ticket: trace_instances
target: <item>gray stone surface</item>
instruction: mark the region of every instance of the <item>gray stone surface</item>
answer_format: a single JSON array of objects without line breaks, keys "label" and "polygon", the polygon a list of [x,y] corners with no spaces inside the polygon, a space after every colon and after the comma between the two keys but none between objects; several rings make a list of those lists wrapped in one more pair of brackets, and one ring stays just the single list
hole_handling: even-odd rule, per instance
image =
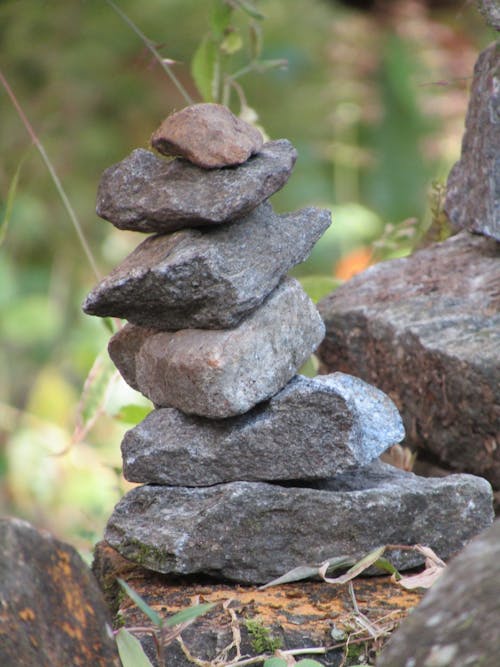
[{"label": "gray stone surface", "polygon": [[313,479],[329,477],[354,466],[367,464],[405,436],[399,413],[390,399],[377,389],[356,378],[340,373],[313,378],[296,376],[276,395],[244,415],[217,421],[185,415],[178,410],[170,408],[155,410],[137,426],[125,434],[122,445],[124,475],[129,481],[184,486],[207,486],[223,482],[243,480],[259,481],[268,480]]},{"label": "gray stone surface", "polygon": [[233,329],[228,330],[188,329],[172,332],[157,332],[128,324],[112,338],[108,347],[110,356],[124,378],[132,387],[137,388],[158,407],[175,407],[186,413],[215,418],[222,418],[244,413],[260,402],[278,392],[295,374],[322,340],[324,333],[324,325],[314,305],[296,280],[286,277],[260,307]]},{"label": "gray stone surface", "polygon": [[478,7],[483,14],[487,21],[495,30],[500,31],[500,3],[496,0],[477,0]]},{"label": "gray stone surface", "polygon": [[189,106],[167,117],[151,138],[151,144],[157,151],[165,155],[180,156],[203,168],[217,168],[244,163],[251,155],[258,152],[263,144],[263,137],[259,130],[236,116],[226,106],[210,103],[202,103]]},{"label": "gray stone surface", "polygon": [[492,237],[500,242],[500,39],[481,53],[475,67],[474,75],[466,121],[466,130],[463,138],[461,158],[452,169],[448,179],[445,209],[453,225],[459,229],[465,229]]},{"label": "gray stone surface", "polygon": [[377,660],[377,667],[491,667],[498,664],[500,656],[500,634],[498,628],[500,604],[500,522],[497,520],[493,526],[476,538],[456,557],[419,604],[393,635]]},{"label": "gray stone surface", "polygon": [[[454,475],[440,479],[421,478],[376,461],[370,471],[342,474],[333,490],[286,486],[261,482],[235,482],[200,488],[149,486],[136,487],[118,503],[108,523],[105,534],[106,541],[128,559],[158,572],[183,574],[205,573],[245,583],[264,583],[300,565],[316,564],[337,556],[361,557],[377,546],[385,544],[427,544],[442,558],[450,556],[481,530],[491,524],[493,518],[491,486],[483,479],[467,475]],[[401,570],[421,563],[419,554],[412,551],[393,551],[389,558]]]},{"label": "gray stone surface", "polygon": [[0,518],[0,664],[4,667],[66,667],[72,665],[90,665],[97,667],[116,667],[120,664],[111,626],[111,618],[97,583],[89,569],[73,547],[56,539],[46,532],[38,530],[26,522],[12,518]]},{"label": "gray stone surface", "polygon": [[110,167],[104,172],[99,185],[97,197],[97,214],[112,223],[118,228],[142,232],[155,232],[164,233],[187,227],[195,227],[231,221],[244,215],[268,198],[285,184],[289,177],[296,159],[296,151],[286,139],[266,143],[258,154],[252,157],[240,166],[221,169],[204,170],[182,159],[165,160],[144,149],[137,149],[121,162]]},{"label": "gray stone surface", "polygon": [[402,415],[407,435],[406,443],[427,451],[450,468],[482,475],[500,489],[500,291],[500,247],[492,239],[463,232],[439,244],[435,244],[408,257],[378,264],[344,284],[318,305],[326,325],[326,337],[318,352],[325,372],[341,371],[358,376],[383,390],[394,400]]},{"label": "gray stone surface", "polygon": [[232,328],[244,316],[257,307],[276,286],[288,269],[306,258],[314,244],[330,224],[330,213],[326,210],[307,208],[292,214],[276,215],[269,203],[263,203],[239,221],[206,230],[183,230],[170,235],[161,235],[147,238],[89,294],[82,308],[89,314],[120,317],[142,326],[171,330],[190,328]]}]

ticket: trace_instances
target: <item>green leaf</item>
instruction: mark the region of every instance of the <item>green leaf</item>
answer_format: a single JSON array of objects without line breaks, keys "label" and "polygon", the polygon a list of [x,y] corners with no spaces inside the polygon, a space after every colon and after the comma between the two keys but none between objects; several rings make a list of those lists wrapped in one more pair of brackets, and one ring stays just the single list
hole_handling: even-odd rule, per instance
[{"label": "green leaf", "polygon": [[307,377],[316,377],[318,373],[319,363],[318,359],[315,355],[311,355],[308,359],[299,370],[298,373]]},{"label": "green leaf", "polygon": [[205,603],[203,604],[195,605],[182,610],[172,616],[168,617],[165,621],[166,626],[170,627],[190,621],[206,613],[215,606],[216,603]]},{"label": "green leaf", "polygon": [[223,36],[230,24],[233,8],[223,0],[216,0],[213,2],[212,11],[210,17],[210,23],[212,31],[217,39],[222,39]]},{"label": "green leaf", "polygon": [[21,168],[24,161],[24,156],[19,163],[10,184],[6,200],[3,218],[0,222],[0,247],[5,239],[12,212],[19,179]]},{"label": "green leaf", "polygon": [[148,406],[133,404],[127,404],[129,405],[122,406],[119,411],[113,416],[118,420],[130,424],[137,424],[147,417],[147,416],[152,410],[152,408]]},{"label": "green leaf", "polygon": [[288,61],[285,59],[272,59],[267,60],[262,60],[254,62],[254,68],[257,72],[261,73],[271,69],[281,68],[286,69],[288,65]]},{"label": "green leaf", "polygon": [[243,44],[243,40],[240,33],[235,30],[230,32],[229,32],[220,45],[220,49],[224,54],[231,55],[242,49]]},{"label": "green leaf", "polygon": [[396,579],[401,576],[397,569],[385,558],[379,558],[374,564],[374,566],[382,570],[384,570],[390,573],[396,575]]},{"label": "green leaf", "polygon": [[[289,583],[313,577],[319,575],[320,566],[298,566],[276,579],[259,587],[259,590],[264,590],[269,587],[286,583]],[[328,559],[329,568],[334,567],[338,568],[351,565],[353,561],[352,558],[344,557],[340,557],[336,558]]]},{"label": "green leaf", "polygon": [[249,26],[249,42],[251,58],[252,60],[256,60],[260,57],[262,50],[262,46],[263,42],[261,25],[255,21],[252,21]]},{"label": "green leaf", "polygon": [[287,663],[285,659],[283,658],[276,657],[273,657],[266,659],[263,664],[263,667],[287,667]]},{"label": "green leaf", "polygon": [[319,573],[325,582],[333,584],[341,584],[346,583],[374,564],[380,559],[386,548],[385,546],[381,546],[365,556],[357,562],[344,574],[335,578],[330,578],[326,577],[326,572],[332,565],[326,560],[319,569]]},{"label": "green leaf", "polygon": [[243,11],[253,18],[260,20],[265,18],[265,15],[258,11],[254,4],[248,0],[233,0],[234,4],[235,4]]},{"label": "green leaf", "polygon": [[159,615],[145,602],[141,596],[137,593],[122,579],[118,578],[117,580],[120,585],[126,593],[135,603],[144,614],[151,620],[153,624],[160,628],[163,626],[163,621]]},{"label": "green leaf", "polygon": [[104,407],[110,386],[116,371],[114,366],[107,353],[102,353],[97,356],[94,362],[85,381],[78,406],[76,420],[76,425],[73,436],[73,442],[79,442],[84,438],[91,428]]},{"label": "green leaf", "polygon": [[119,654],[123,667],[152,667],[152,665],[144,651],[138,639],[129,633],[126,629],[123,628],[119,630],[116,636],[116,641]]},{"label": "green leaf", "polygon": [[307,658],[303,658],[305,659],[302,659],[297,662],[295,667],[323,667],[322,663],[319,662],[313,659]]},{"label": "green leaf", "polygon": [[314,303],[316,303],[337,288],[342,282],[341,280],[325,275],[307,275],[309,276],[299,277],[299,280],[303,288]]},{"label": "green leaf", "polygon": [[191,64],[191,72],[196,85],[201,95],[206,102],[213,102],[216,97],[218,70],[218,51],[216,43],[208,34],[201,42],[194,54]]}]

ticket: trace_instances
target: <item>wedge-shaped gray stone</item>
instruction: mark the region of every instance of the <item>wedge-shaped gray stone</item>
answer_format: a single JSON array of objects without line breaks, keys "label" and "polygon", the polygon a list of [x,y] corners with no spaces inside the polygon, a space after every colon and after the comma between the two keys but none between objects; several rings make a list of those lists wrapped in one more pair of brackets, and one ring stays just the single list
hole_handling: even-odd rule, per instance
[{"label": "wedge-shaped gray stone", "polygon": [[186,486],[207,486],[223,482],[243,480],[259,481],[266,480],[315,479],[329,477],[352,467],[367,464],[405,436],[402,422],[395,405],[384,393],[359,379],[342,373],[312,378],[296,376],[276,395],[244,415],[217,421],[188,415],[172,408],[156,409],[140,424],[126,433],[122,443],[124,475],[129,481]]},{"label": "wedge-shaped gray stone", "polygon": [[188,328],[211,328],[220,329],[233,327],[247,314],[258,306],[275,287],[289,268],[305,259],[316,241],[330,224],[330,212],[310,207],[288,215],[275,215],[269,203],[264,203],[239,221],[207,230],[183,230],[173,234],[150,237],[143,242],[88,295],[83,307],[86,312],[93,315],[122,317],[138,325],[165,330],[174,330]]},{"label": "wedge-shaped gray stone", "polygon": [[165,160],[144,149],[137,149],[121,162],[108,168],[102,176],[97,195],[97,214],[110,221],[118,228],[142,232],[168,232],[188,227],[227,222],[243,216],[282,187],[289,178],[296,159],[296,152],[289,141],[283,139],[266,143],[260,151],[240,166],[207,170],[196,166],[182,159]]},{"label": "wedge-shaped gray stone", "polygon": [[[298,566],[318,564],[332,557],[345,556],[358,559],[374,548],[386,544],[426,544],[444,559],[458,550],[476,534],[491,524],[493,518],[491,486],[483,479],[467,475],[454,475],[444,478],[421,478],[376,461],[370,468],[341,475],[323,489],[286,486],[261,482],[234,482],[201,488],[146,486],[134,488],[117,505],[107,525],[105,540],[125,557],[157,572],[181,574],[204,573],[252,584],[267,582]],[[404,569],[421,564],[421,557],[416,552],[399,550],[388,554],[396,568]]]},{"label": "wedge-shaped gray stone", "polygon": [[461,159],[453,166],[448,179],[445,209],[453,225],[460,229],[465,229],[492,237],[500,242],[500,39],[481,53],[475,66],[473,83],[466,121],[466,131],[463,137]]},{"label": "wedge-shaped gray stone", "polygon": [[228,417],[246,412],[284,387],[319,344],[324,334],[324,325],[314,305],[296,280],[286,277],[260,307],[231,330],[186,329],[175,332],[166,331],[160,332],[128,324],[112,338],[108,347],[110,356],[126,381],[145,395],[158,407],[175,407],[184,412],[214,418]]},{"label": "wedge-shaped gray stone", "polygon": [[402,414],[409,444],[432,453],[433,457],[455,470],[474,473],[485,477],[500,489],[500,290],[500,244],[486,237],[463,232],[441,243],[435,244],[404,258],[383,262],[358,275],[323,300],[318,306],[326,325],[327,335],[318,352],[325,370],[339,370],[358,376],[382,389],[394,400]]},{"label": "wedge-shaped gray stone", "polygon": [[498,621],[500,590],[500,520],[496,520],[492,527],[473,540],[449,565],[421,602],[403,622],[392,636],[377,660],[377,667],[468,667],[493,666],[499,663],[500,651],[500,634],[498,630]]}]

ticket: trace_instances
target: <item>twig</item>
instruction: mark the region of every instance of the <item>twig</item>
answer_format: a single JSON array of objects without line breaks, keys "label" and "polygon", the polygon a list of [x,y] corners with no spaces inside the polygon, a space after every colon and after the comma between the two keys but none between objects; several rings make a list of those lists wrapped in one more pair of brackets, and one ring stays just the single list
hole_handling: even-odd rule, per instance
[{"label": "twig", "polygon": [[46,152],[44,147],[40,141],[4,75],[0,69],[0,80],[26,129],[30,137],[40,154],[51,176],[59,195],[75,229],[78,237],[89,262],[98,280],[102,278],[101,277],[89,246],[84,236],[81,225],[63,187],[61,182]]},{"label": "twig", "polygon": [[106,0],[107,3],[122,19],[139,37],[158,62],[174,84],[187,103],[189,105],[193,104],[193,100],[167,63],[165,61],[152,42],[124,12],[111,0]]}]

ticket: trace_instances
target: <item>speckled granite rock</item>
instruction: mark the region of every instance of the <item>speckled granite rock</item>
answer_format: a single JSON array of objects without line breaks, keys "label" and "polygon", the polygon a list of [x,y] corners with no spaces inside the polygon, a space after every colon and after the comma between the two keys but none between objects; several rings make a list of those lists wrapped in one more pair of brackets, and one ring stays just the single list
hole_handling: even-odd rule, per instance
[{"label": "speckled granite rock", "polygon": [[158,407],[175,407],[187,413],[214,418],[221,418],[242,414],[280,390],[295,374],[322,340],[324,333],[324,325],[314,305],[296,280],[287,277],[271,294],[262,305],[233,329],[227,330],[188,329],[175,332],[160,332],[127,325],[112,338],[108,347],[111,358],[126,381],[133,387],[138,389]]},{"label": "speckled granite rock", "polygon": [[110,167],[103,173],[99,186],[97,198],[97,214],[110,221],[118,228],[142,232],[155,232],[164,233],[187,227],[195,227],[232,221],[244,215],[268,198],[285,184],[290,175],[296,159],[296,151],[286,139],[265,143],[260,152],[236,168],[206,170],[179,159],[167,161],[144,149],[137,149],[121,162]]},{"label": "speckled granite rock", "polygon": [[495,30],[500,31],[500,5],[498,0],[476,0],[479,8],[482,13],[487,21]]},{"label": "speckled granite rock", "polygon": [[[245,583],[264,583],[300,565],[320,563],[335,556],[348,556],[357,559],[381,544],[427,544],[442,558],[450,556],[481,530],[491,524],[493,518],[491,486],[483,479],[467,475],[454,475],[439,479],[420,478],[377,461],[367,469],[340,475],[319,488],[284,486],[262,482],[234,482],[199,488],[148,486],[137,487],[125,495],[116,506],[105,531],[105,540],[128,559],[155,571],[180,574],[205,573]],[[397,568],[404,569],[420,564],[421,558],[415,551],[393,551],[389,557]]]},{"label": "speckled granite rock", "polygon": [[203,168],[217,168],[242,164],[253,154],[257,153],[262,148],[263,138],[259,130],[237,117],[226,106],[210,103],[202,103],[189,106],[167,117],[151,138],[151,145],[159,152],[168,156],[180,156]]},{"label": "speckled granite rock", "polygon": [[276,215],[269,203],[263,203],[239,221],[206,230],[186,230],[147,238],[89,294],[83,306],[85,312],[95,315],[120,317],[142,326],[166,330],[193,328],[223,329],[233,327],[247,314],[261,304],[289,269],[306,258],[314,244],[330,224],[330,213],[326,210],[307,208],[292,214]]},{"label": "speckled granite rock", "polygon": [[[457,228],[483,234],[500,241],[500,39],[481,53],[474,69],[474,77],[466,121],[466,131],[463,138],[461,158],[452,169],[448,179],[445,209],[453,225]],[[497,10],[500,14],[500,3]]]},{"label": "speckled granite rock", "polygon": [[182,486],[208,486],[228,481],[245,480],[313,479],[329,477],[352,467],[366,465],[405,436],[398,410],[384,393],[354,377],[336,373],[331,375],[312,378],[296,376],[276,395],[244,415],[217,421],[185,415],[175,408],[155,410],[140,424],[126,433],[122,443],[124,474],[129,481]]}]

